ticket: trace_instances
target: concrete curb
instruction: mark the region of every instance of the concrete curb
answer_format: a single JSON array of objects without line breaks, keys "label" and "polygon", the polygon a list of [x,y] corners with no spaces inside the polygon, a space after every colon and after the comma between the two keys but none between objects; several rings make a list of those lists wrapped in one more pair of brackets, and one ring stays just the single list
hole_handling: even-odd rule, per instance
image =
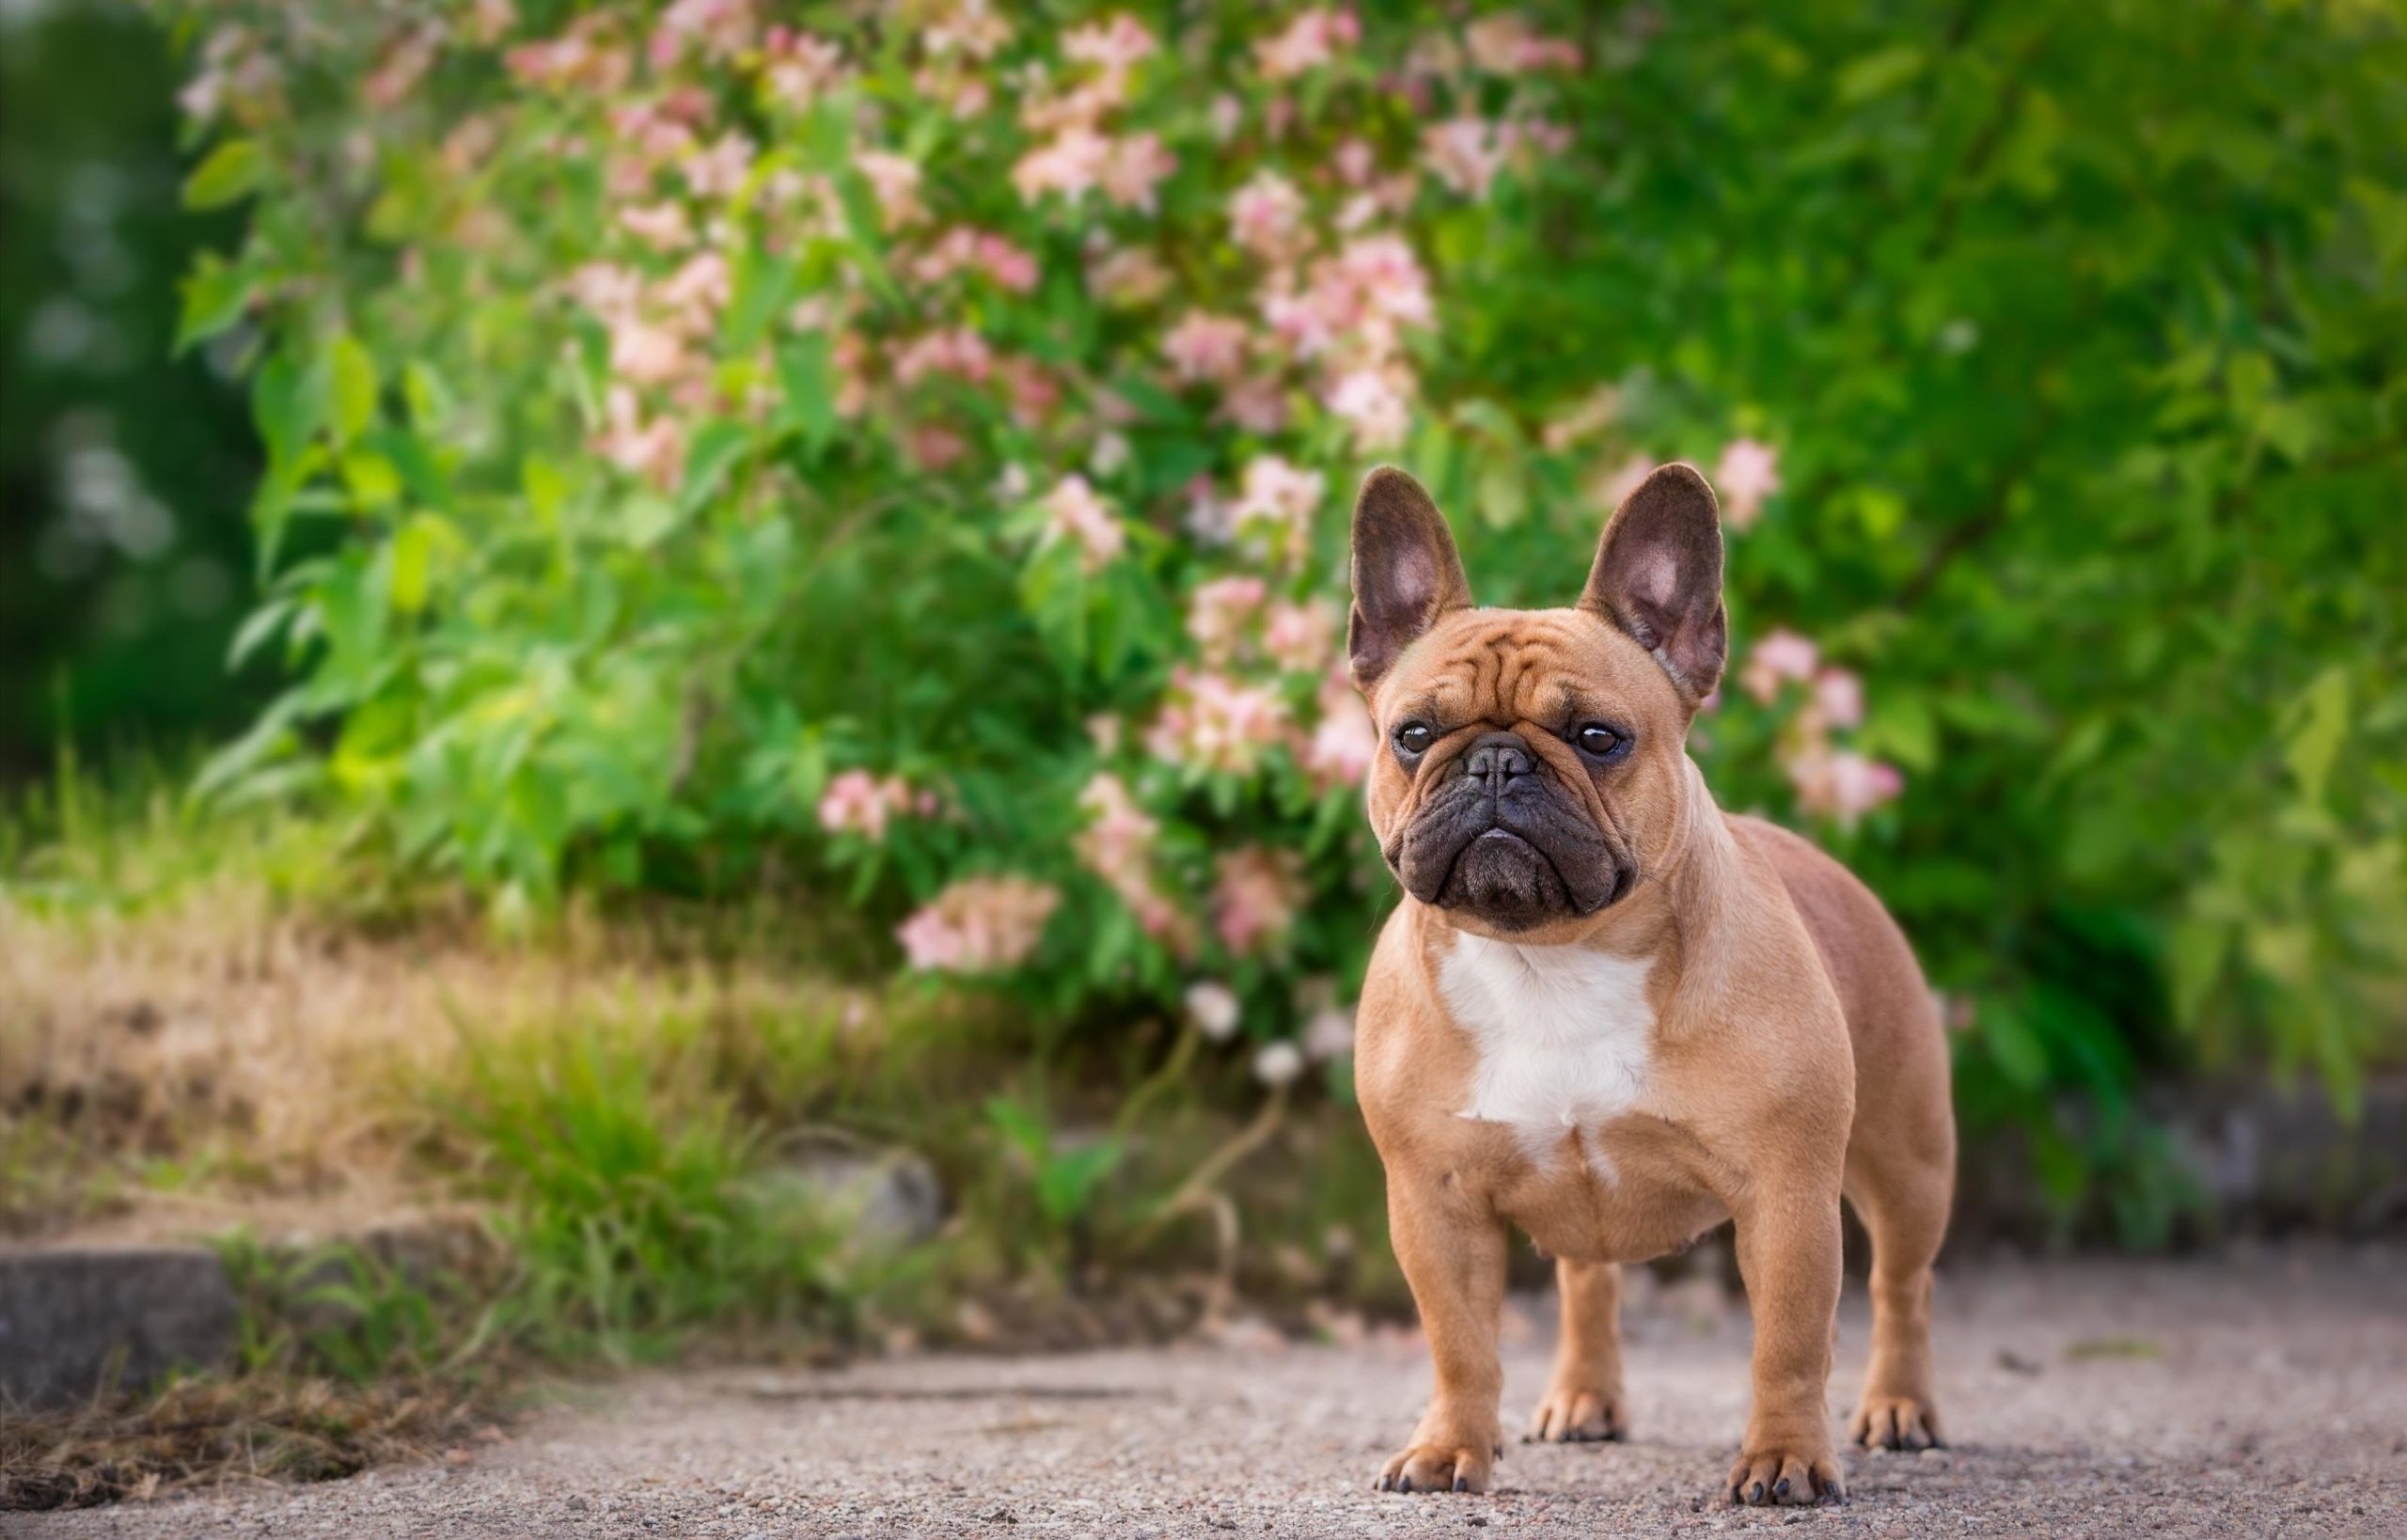
[{"label": "concrete curb", "polygon": [[[114,1388],[140,1388],[179,1368],[210,1369],[230,1362],[240,1340],[244,1301],[221,1253],[210,1244],[68,1244],[0,1245],[0,1409],[57,1407]],[[893,1251],[927,1241],[942,1223],[945,1199],[934,1167],[915,1154],[819,1148],[803,1152],[763,1171],[752,1193],[768,1220],[792,1210],[810,1208],[873,1250]],[[276,1324],[307,1330],[338,1324],[342,1308],[307,1297],[316,1285],[344,1281],[346,1249],[374,1259],[415,1284],[438,1276],[477,1276],[496,1259],[493,1242],[472,1210],[423,1212],[345,1235],[287,1234],[262,1242],[274,1277]]]},{"label": "concrete curb", "polygon": [[73,1402],[108,1384],[145,1384],[180,1366],[212,1367],[231,1356],[237,1340],[239,1306],[231,1280],[215,1251],[197,1247],[55,1248],[0,1249],[0,1402],[40,1407]]}]

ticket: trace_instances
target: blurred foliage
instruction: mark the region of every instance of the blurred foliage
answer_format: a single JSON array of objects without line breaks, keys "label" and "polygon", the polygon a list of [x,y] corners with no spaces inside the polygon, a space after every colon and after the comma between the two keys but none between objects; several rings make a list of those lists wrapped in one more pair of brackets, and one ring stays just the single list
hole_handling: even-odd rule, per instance
[{"label": "blurred foliage", "polygon": [[0,775],[44,765],[55,739],[164,745],[222,735],[259,709],[273,675],[257,666],[239,677],[224,668],[225,649],[250,599],[250,531],[242,514],[258,466],[230,350],[168,359],[161,343],[174,332],[180,278],[197,248],[238,237],[238,216],[185,210],[178,197],[177,63],[162,30],[133,4],[60,3],[8,7],[0,16]]},{"label": "blurred foliage", "polygon": [[[267,464],[252,511],[267,595],[238,645],[296,681],[203,779],[215,797],[323,796],[362,812],[394,859],[462,877],[516,914],[578,888],[715,893],[835,877],[928,967],[1003,972],[1062,1013],[1229,980],[1253,1035],[1282,1036],[1350,987],[1385,890],[1344,773],[1377,748],[1329,676],[1347,488],[1371,458],[1408,463],[1455,514],[1483,599],[1555,604],[1574,593],[1613,486],[1648,461],[1691,457],[1717,476],[1731,515],[1734,680],[1696,746],[1723,801],[1811,825],[1894,904],[1955,1007],[1968,1115],[2028,1124],[2059,1196],[2161,1187],[2130,1092],[2147,1072],[2190,1062],[2311,1071],[2348,1107],[2407,1014],[2407,681],[2401,680],[2402,327],[2407,321],[2407,43],[2397,7],[2352,3],[1534,7],[1473,23],[1440,6],[1272,14],[1229,6],[1014,13],[808,6],[773,29],[743,4],[506,5],[163,6],[195,50],[192,204],[250,217],[186,282],[181,342],[244,352]],[[2103,1114],[2058,1126],[2068,1092]]]}]

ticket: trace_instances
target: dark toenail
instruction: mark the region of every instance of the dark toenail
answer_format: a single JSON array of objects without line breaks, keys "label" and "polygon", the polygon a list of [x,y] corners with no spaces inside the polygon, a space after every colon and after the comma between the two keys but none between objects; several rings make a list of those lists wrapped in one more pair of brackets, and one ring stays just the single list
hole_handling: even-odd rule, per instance
[{"label": "dark toenail", "polygon": [[1777,1481],[1773,1488],[1773,1493],[1777,1496],[1785,1498],[1790,1493],[1791,1484],[1788,1478],[1783,1477]]},{"label": "dark toenail", "polygon": [[1763,1484],[1759,1480],[1751,1485],[1749,1492],[1749,1501],[1753,1503],[1760,1503],[1764,1498],[1765,1490]]},{"label": "dark toenail", "polygon": [[1457,1493],[1465,1493],[1469,1490],[1467,1478],[1458,1475],[1454,1484],[1454,1491]]}]

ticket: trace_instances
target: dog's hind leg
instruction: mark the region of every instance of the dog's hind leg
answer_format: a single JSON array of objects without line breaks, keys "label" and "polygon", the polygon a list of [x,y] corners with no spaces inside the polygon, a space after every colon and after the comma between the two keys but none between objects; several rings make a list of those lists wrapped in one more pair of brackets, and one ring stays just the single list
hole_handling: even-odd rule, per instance
[{"label": "dog's hind leg", "polygon": [[1566,1258],[1556,1261],[1562,1327],[1549,1388],[1532,1416],[1526,1436],[1527,1440],[1566,1442],[1619,1439],[1627,1431],[1618,1324],[1619,1269],[1615,1264],[1577,1262]]},{"label": "dog's hind leg", "polygon": [[1851,1150],[1845,1192],[1871,1237],[1872,1344],[1865,1385],[1849,1429],[1850,1439],[1868,1448],[1920,1451],[1943,1441],[1934,1399],[1931,1333],[1932,1264],[1945,1234],[1952,1183],[1953,1141],[1951,1126],[1932,1139]]}]

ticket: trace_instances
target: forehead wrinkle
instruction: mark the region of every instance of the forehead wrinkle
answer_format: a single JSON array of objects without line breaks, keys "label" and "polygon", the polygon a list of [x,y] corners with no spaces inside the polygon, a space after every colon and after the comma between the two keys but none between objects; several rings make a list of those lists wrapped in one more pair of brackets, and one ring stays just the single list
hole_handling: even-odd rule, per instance
[{"label": "forehead wrinkle", "polygon": [[1489,699],[1498,682],[1502,659],[1492,647],[1474,647],[1467,651],[1462,662],[1469,676],[1469,697],[1474,710],[1481,699]]}]

